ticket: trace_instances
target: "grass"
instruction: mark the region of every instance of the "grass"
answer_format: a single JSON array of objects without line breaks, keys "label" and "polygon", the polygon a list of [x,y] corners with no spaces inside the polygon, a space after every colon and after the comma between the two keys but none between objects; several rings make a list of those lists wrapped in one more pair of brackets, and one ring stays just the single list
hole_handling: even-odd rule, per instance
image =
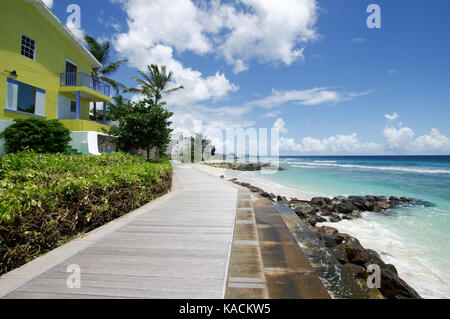
[{"label": "grass", "polygon": [[20,266],[42,254],[46,253],[80,235],[96,228],[139,207],[169,191],[172,178],[172,167],[166,158],[155,161],[148,161],[143,158],[123,153],[105,154],[100,156],[86,155],[40,154],[33,152],[24,152],[0,157],[0,275]]}]

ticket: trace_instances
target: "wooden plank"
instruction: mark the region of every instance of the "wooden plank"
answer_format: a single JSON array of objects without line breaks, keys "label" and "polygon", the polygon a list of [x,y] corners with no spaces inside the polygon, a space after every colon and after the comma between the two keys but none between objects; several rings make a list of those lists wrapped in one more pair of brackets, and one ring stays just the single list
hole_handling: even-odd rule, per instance
[{"label": "wooden plank", "polygon": [[[237,204],[237,189],[230,184],[198,170],[179,165],[174,165],[174,174],[182,189],[170,199],[136,217],[120,228],[105,236],[90,246],[21,286],[6,296],[6,298],[179,298],[184,299],[223,298]],[[81,289],[68,289],[66,282],[68,276],[67,265],[78,264],[81,270]]]}]

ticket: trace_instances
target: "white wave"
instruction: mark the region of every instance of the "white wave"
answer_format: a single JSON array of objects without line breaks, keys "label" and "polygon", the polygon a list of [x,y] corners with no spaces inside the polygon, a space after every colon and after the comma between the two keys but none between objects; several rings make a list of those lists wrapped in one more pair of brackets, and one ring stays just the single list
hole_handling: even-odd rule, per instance
[{"label": "white wave", "polygon": [[305,166],[310,168],[329,167],[352,168],[358,169],[373,170],[394,171],[409,172],[413,173],[434,174],[450,174],[450,170],[442,169],[418,168],[413,168],[397,166],[377,166],[355,165],[344,164],[328,163],[318,163],[296,162],[292,162],[288,164],[290,164],[294,167],[297,167],[293,165],[301,165],[298,167]]},{"label": "white wave", "polygon": [[450,298],[450,285],[448,284],[450,277],[445,267],[437,266],[436,261],[431,261],[426,247],[417,243],[412,240],[407,240],[394,229],[389,229],[389,226],[380,221],[381,217],[368,213],[363,213],[363,218],[352,220],[345,220],[338,223],[322,223],[318,225],[330,226],[336,228],[341,232],[346,233],[357,238],[364,247],[376,250],[381,256],[384,262],[392,264],[397,268],[400,277],[415,289],[423,298]]},{"label": "white wave", "polygon": [[316,160],[313,162],[318,163],[337,163],[337,161],[324,161]]}]

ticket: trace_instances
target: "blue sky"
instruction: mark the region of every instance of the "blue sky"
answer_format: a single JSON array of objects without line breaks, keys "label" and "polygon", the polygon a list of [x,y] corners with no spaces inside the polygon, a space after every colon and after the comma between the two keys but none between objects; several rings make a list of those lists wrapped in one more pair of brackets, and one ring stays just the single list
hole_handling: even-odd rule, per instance
[{"label": "blue sky", "polygon": [[[270,128],[274,126],[281,127],[281,154],[450,154],[450,41],[448,36],[450,1],[398,0],[287,0],[283,1],[259,0],[225,1],[155,0],[60,0],[47,1],[56,15],[65,23],[68,16],[66,7],[73,2],[81,7],[81,30],[72,30],[76,34],[88,33],[96,38],[110,40],[114,47],[113,59],[129,58],[129,63],[113,77],[129,86],[135,86],[130,77],[150,63],[164,64],[175,73],[175,80],[186,87],[185,91],[166,98],[168,108],[175,112],[174,127],[181,132],[193,129],[193,120],[202,120],[206,133],[213,128],[241,127]],[[368,29],[366,7],[373,2],[381,7],[381,29]]]}]

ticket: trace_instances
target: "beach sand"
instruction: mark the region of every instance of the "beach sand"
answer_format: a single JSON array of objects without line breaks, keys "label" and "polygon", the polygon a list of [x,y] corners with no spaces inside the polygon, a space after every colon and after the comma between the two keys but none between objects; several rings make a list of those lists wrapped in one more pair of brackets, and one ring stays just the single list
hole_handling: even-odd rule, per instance
[{"label": "beach sand", "polygon": [[268,181],[263,179],[258,176],[259,172],[252,172],[232,170],[223,168],[218,168],[210,166],[203,164],[192,164],[197,168],[214,176],[219,177],[223,175],[227,180],[235,178],[242,182],[249,183],[254,186],[262,189],[269,193],[285,196],[289,198],[296,198],[300,200],[310,200],[314,197],[321,196],[318,194],[296,190],[279,184]]}]

